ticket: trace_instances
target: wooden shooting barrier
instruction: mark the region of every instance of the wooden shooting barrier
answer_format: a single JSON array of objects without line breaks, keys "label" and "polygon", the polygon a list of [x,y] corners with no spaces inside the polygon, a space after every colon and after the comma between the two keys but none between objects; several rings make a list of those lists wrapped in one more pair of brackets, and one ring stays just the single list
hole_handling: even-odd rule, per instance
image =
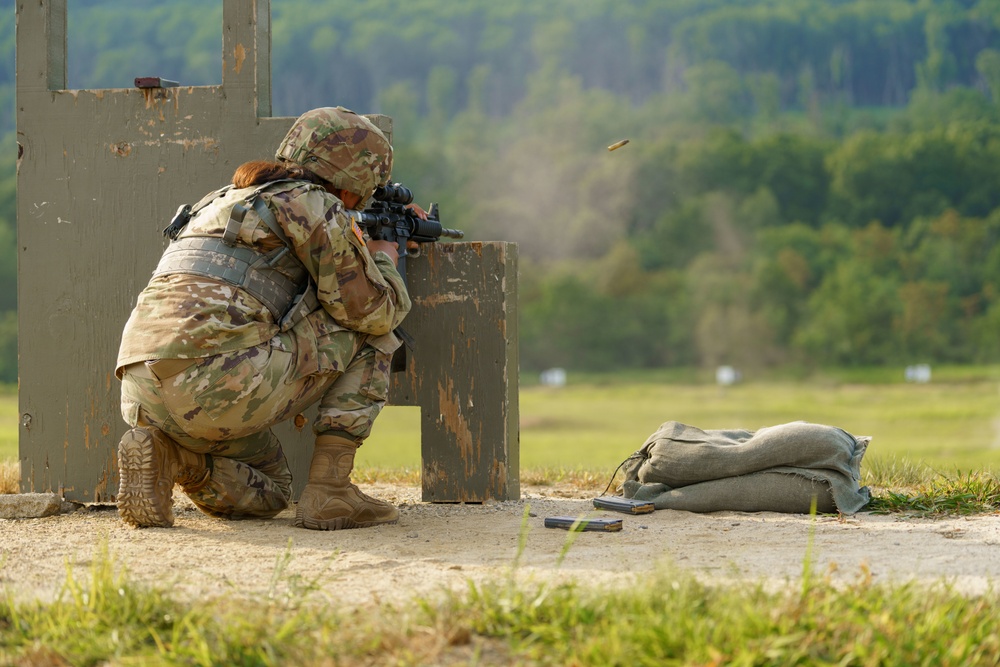
[{"label": "wooden shooting barrier", "polygon": [[[113,373],[122,327],[167,242],[160,233],[180,204],[191,203],[228,180],[236,166],[250,159],[270,159],[294,118],[270,118],[270,0],[223,0],[222,85],[86,90],[66,90],[66,0],[17,0],[17,133],[20,146],[17,175],[19,349],[19,454],[23,492],[60,492],[69,500],[100,503],[112,501],[117,491],[116,444],[127,427],[119,413],[120,384]],[[417,342],[408,355],[407,372],[394,375],[389,404],[420,407],[423,500],[442,502],[476,502],[519,498],[518,448],[517,255],[514,243],[427,243],[423,256],[408,259],[407,271],[414,308],[404,325]],[[312,450],[311,413],[301,430],[288,423],[276,428],[294,473],[296,498],[304,484]],[[391,130],[387,117],[372,118]],[[156,72],[134,72],[130,76],[152,76]]]}]

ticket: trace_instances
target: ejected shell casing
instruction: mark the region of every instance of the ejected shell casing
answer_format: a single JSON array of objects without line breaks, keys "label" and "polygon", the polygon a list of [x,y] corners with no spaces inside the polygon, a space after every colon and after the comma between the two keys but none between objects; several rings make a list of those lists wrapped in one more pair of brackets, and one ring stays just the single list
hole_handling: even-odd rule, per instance
[{"label": "ejected shell casing", "polygon": [[629,139],[624,139],[609,146],[608,147],[608,151],[612,151],[616,150],[629,143]]}]

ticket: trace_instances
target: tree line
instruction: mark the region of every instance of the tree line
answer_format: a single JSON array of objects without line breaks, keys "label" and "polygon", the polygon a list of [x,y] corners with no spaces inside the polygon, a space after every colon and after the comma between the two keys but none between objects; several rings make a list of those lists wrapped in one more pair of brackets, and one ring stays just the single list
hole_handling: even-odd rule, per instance
[{"label": "tree line", "polygon": [[[858,127],[839,137],[824,129],[828,108],[813,121],[790,113],[750,131],[741,124],[704,123],[698,101],[683,97],[625,111],[564,79],[562,107],[526,110],[494,132],[480,133],[451,122],[441,138],[428,137],[416,151],[420,159],[401,164],[470,163],[451,156],[473,150],[481,171],[451,176],[467,183],[453,207],[478,238],[517,239],[522,257],[522,359],[525,367],[567,366],[597,369],[681,365],[857,365],[946,361],[962,363],[1000,361],[1000,105],[978,91],[922,92],[880,126],[857,110],[846,121]],[[503,138],[478,147],[464,133]],[[622,136],[632,142],[611,153],[603,146]],[[473,126],[489,120],[464,116],[457,119]],[[615,135],[609,135],[606,119],[614,117]],[[674,115],[676,123],[651,123]]]},{"label": "tree line", "polygon": [[[472,239],[517,241],[521,260],[521,357],[525,370],[557,366],[594,369],[683,365],[867,364],[1000,361],[1000,50],[1000,5],[989,0],[573,0],[488,2],[272,0],[272,89],[275,114],[293,116],[313,106],[337,104],[394,117],[395,175],[425,202],[438,201],[448,226],[464,228]],[[159,75],[196,86],[220,83],[221,4],[186,0],[79,0],[69,4],[69,87],[129,87],[136,75]],[[16,380],[13,113],[0,115],[0,214],[0,380]],[[13,110],[14,14],[9,0],[0,2],[0,78],[0,106]],[[607,146],[626,137],[630,143],[612,152]]]}]

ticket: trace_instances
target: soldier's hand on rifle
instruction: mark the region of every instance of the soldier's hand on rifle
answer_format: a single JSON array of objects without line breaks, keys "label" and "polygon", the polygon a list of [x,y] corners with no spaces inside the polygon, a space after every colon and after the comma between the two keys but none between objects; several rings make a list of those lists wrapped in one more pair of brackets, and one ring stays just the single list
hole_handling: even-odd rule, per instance
[{"label": "soldier's hand on rifle", "polygon": [[398,250],[396,244],[392,242],[384,240],[375,240],[369,239],[366,243],[370,253],[373,254],[380,251],[386,253],[392,260],[394,264],[398,264]]},{"label": "soldier's hand on rifle", "polygon": [[[425,210],[416,203],[410,203],[404,207],[410,210],[421,220],[427,220],[429,216]],[[407,247],[408,251],[419,252],[420,248],[418,243],[409,239],[407,242]]]},{"label": "soldier's hand on rifle", "polygon": [[428,213],[417,204],[415,203],[410,203],[404,207],[414,212],[416,216],[423,220],[428,220]]}]

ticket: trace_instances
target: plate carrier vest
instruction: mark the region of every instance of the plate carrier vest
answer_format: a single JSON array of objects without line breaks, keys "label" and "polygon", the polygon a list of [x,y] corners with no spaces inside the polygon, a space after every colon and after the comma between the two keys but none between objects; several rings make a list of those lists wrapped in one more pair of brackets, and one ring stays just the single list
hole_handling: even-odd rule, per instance
[{"label": "plate carrier vest", "polygon": [[[153,273],[153,277],[177,274],[190,274],[216,279],[242,289],[260,301],[268,310],[282,332],[287,331],[309,314],[320,307],[307,269],[293,253],[291,243],[277,222],[273,213],[258,195],[277,183],[297,182],[288,178],[264,184],[232,204],[223,236],[194,235],[177,238],[190,219],[206,208],[235,191],[231,185],[212,192],[193,206],[182,206],[163,234],[172,239]],[[250,210],[282,241],[282,246],[265,253],[251,247],[237,244],[238,234]],[[226,203],[221,201],[217,214],[224,215]]]}]

